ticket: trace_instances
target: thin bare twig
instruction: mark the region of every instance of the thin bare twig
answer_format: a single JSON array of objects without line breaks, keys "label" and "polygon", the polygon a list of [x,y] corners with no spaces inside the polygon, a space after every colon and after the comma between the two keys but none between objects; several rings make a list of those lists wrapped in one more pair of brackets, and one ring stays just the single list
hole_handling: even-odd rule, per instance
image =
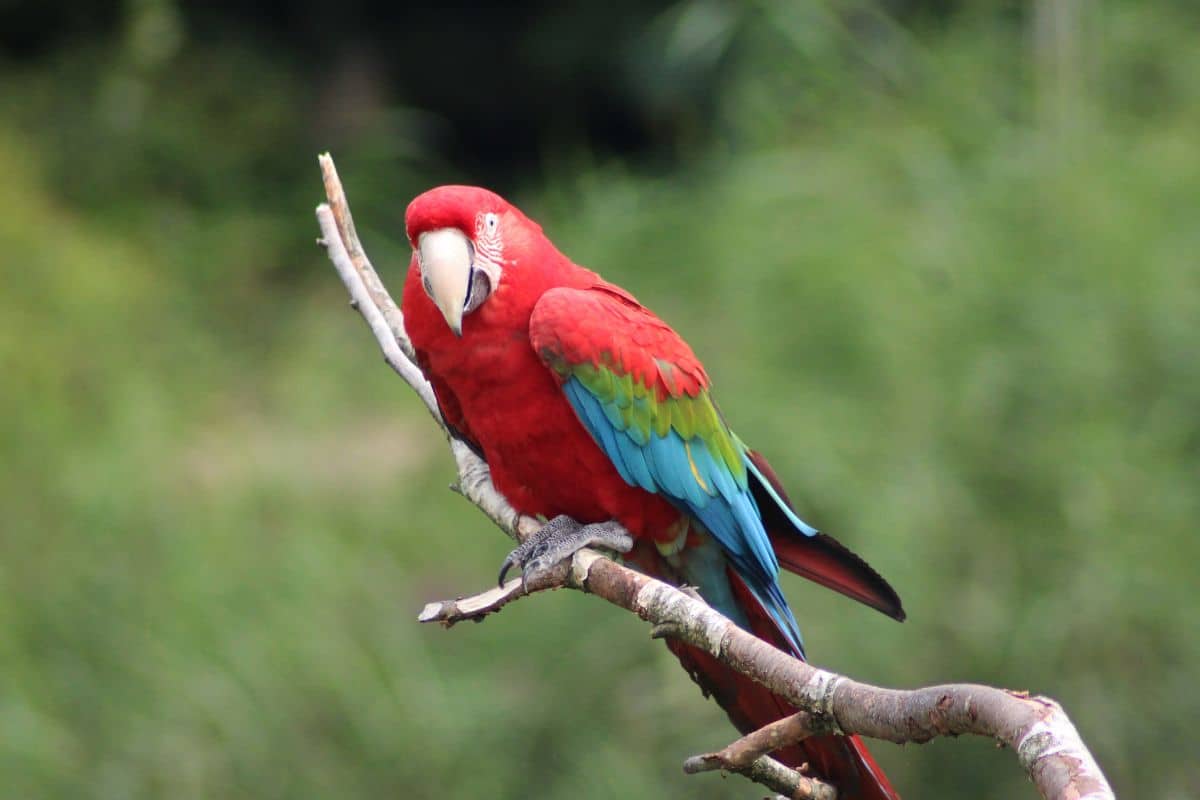
[{"label": "thin bare twig", "polygon": [[787,767],[767,756],[761,756],[744,765],[735,767],[709,761],[710,756],[693,756],[684,763],[684,771],[689,774],[717,770],[736,772],[759,784],[766,786],[787,800],[837,800],[838,794],[836,787]]},{"label": "thin bare twig", "polygon": [[487,464],[463,442],[452,435],[446,427],[431,386],[419,369],[412,346],[403,324],[403,315],[375,272],[358,239],[346,197],[332,159],[328,154],[322,154],[319,158],[328,201],[317,206],[316,214],[322,233],[321,243],[325,246],[330,259],[350,294],[352,306],[362,314],[384,354],[385,360],[416,393],[448,438],[458,470],[458,490],[508,534],[520,540],[540,527],[539,521],[519,514],[493,486]]},{"label": "thin bare twig", "polygon": [[525,595],[526,592],[521,578],[513,578],[501,586],[473,596],[447,601],[440,601],[428,603],[418,616],[419,623],[439,622],[448,627],[465,620],[481,621],[486,615],[497,612],[505,605]]},{"label": "thin bare twig", "polygon": [[[1115,795],[1063,709],[1052,700],[977,685],[957,684],[907,691],[885,689],[860,683],[795,659],[738,627],[696,597],[612,561],[593,550],[584,549],[537,587],[522,587],[519,580],[472,597],[426,605],[419,619],[448,625],[467,619],[479,619],[531,591],[562,586],[593,593],[652,622],[655,636],[673,636],[702,649],[773,691],[807,715],[787,718],[744,737],[718,753],[688,759],[689,772],[713,768],[732,769],[788,797],[833,800],[837,790],[759,753],[794,742],[816,731],[859,734],[896,742],[924,742],[937,736],[971,734],[993,738],[1013,748],[1023,768],[1046,800],[1113,800]],[[373,270],[357,238],[346,199],[331,158],[326,154],[319,158],[329,201],[316,209],[327,253],[393,369],[414,389],[447,434],[458,471],[458,490],[508,534],[521,541],[540,526],[538,520],[517,513],[492,484],[487,464],[445,428],[433,392],[417,366],[400,311]]]},{"label": "thin bare twig", "polygon": [[718,752],[691,757],[685,762],[684,772],[695,773],[719,769],[738,770],[746,768],[761,756],[772,752],[816,734],[831,732],[831,725],[818,722],[808,712],[801,711],[771,723],[737,740]]}]

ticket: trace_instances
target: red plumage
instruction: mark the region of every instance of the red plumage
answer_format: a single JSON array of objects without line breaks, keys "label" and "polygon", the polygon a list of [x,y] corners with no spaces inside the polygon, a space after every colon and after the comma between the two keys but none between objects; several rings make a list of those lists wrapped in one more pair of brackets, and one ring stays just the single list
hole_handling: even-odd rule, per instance
[{"label": "red plumage", "polygon": [[555,357],[574,363],[589,363],[596,366],[608,361],[618,364],[636,381],[655,389],[659,401],[668,396],[695,396],[710,386],[709,378],[690,346],[664,322],[654,315],[625,290],[593,275],[591,280],[579,286],[557,288],[546,291],[538,300],[529,324],[529,336],[535,351],[552,351]]},{"label": "red plumage", "polygon": [[[534,343],[550,337],[576,361],[608,357],[658,392],[693,394],[709,385],[704,370],[686,343],[623,290],[568,260],[525,215],[491,192],[471,187],[442,187],[419,196],[409,207],[405,220],[414,253],[404,288],[402,310],[421,368],[430,379],[446,421],[485,455],[496,488],[522,513],[550,518],[564,513],[583,524],[619,520],[639,542],[629,560],[651,574],[678,582],[678,573],[652,542],[671,538],[685,516],[662,496],[628,484],[582,423],[563,392],[560,377],[546,366]],[[472,243],[472,257],[489,263],[490,294],[484,302],[461,319],[461,337],[455,334],[424,284],[418,251],[424,234],[445,229],[461,231]],[[896,596],[869,567],[835,542],[810,544],[794,536],[774,535],[781,521],[763,518],[782,565],[896,616],[902,615]],[[787,703],[704,653],[676,642],[668,645],[696,681],[716,699],[743,733],[791,713]],[[795,767],[806,760],[816,773],[836,782],[847,800],[885,800],[896,795],[857,737],[818,737],[777,754]],[[729,581],[755,634],[786,650],[796,650],[733,571]],[[492,222],[502,238],[489,239]]]}]

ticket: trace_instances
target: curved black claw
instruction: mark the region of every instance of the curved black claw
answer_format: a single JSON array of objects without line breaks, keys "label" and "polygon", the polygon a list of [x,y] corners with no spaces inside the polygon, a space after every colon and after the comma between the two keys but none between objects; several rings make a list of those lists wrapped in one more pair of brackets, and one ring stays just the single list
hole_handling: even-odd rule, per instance
[{"label": "curved black claw", "polygon": [[628,552],[633,546],[632,537],[625,528],[615,521],[583,525],[563,514],[551,520],[506,556],[500,568],[498,583],[503,586],[505,577],[511,568],[518,566],[522,568],[523,578],[526,584],[535,583],[537,578],[584,547],[596,546],[622,553]]},{"label": "curved black claw", "polygon": [[518,566],[518,561],[514,558],[515,550],[507,555],[501,565],[498,578],[498,586],[503,587],[507,573],[515,566]]}]

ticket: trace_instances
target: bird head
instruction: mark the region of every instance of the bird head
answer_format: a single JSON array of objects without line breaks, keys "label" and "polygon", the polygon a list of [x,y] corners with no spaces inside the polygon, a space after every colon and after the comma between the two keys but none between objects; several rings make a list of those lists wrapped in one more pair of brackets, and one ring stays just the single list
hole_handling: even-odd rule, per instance
[{"label": "bird head", "polygon": [[406,214],[407,235],[414,252],[412,266],[420,271],[422,287],[456,336],[462,336],[463,319],[479,309],[501,286],[509,260],[504,256],[542,230],[501,197],[485,189],[468,186],[441,186],[421,194],[409,204]]}]

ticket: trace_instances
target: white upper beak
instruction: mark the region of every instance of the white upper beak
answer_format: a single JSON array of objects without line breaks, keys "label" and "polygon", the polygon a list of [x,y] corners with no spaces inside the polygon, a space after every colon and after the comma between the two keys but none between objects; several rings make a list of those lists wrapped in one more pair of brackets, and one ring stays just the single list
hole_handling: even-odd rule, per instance
[{"label": "white upper beak", "polygon": [[472,252],[470,242],[463,232],[455,228],[444,228],[420,234],[418,245],[418,256],[421,273],[432,299],[454,334],[461,337],[464,308],[468,300],[472,265]]}]

